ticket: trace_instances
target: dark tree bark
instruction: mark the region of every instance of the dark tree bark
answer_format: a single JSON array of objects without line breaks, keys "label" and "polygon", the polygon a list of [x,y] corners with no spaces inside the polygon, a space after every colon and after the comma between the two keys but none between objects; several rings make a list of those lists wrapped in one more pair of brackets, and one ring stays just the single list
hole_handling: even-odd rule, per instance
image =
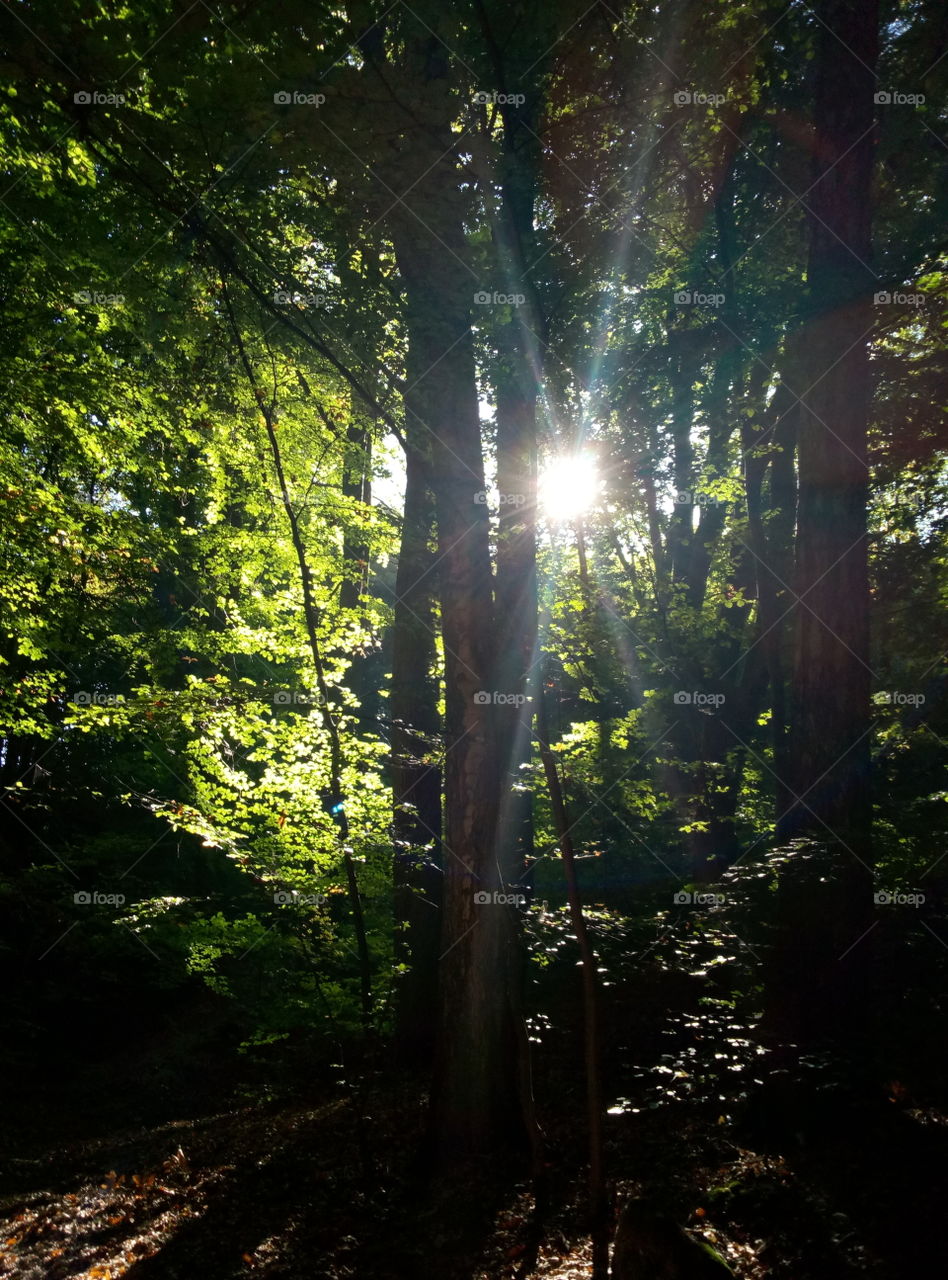
[{"label": "dark tree bark", "polygon": [[878,14],[877,0],[822,0],[815,9],[819,18],[814,139],[815,182],[806,198],[810,213],[809,312],[801,343],[802,380],[798,446],[799,485],[794,586],[796,599],[788,768],[789,811],[780,827],[782,837],[809,835],[828,846],[826,852],[790,860],[782,891],[784,939],[775,951],[771,983],[771,1017],[788,1037],[802,1044],[841,1034],[857,1037],[866,1005],[872,922],[869,777],[870,739],[869,597],[867,567],[867,422],[870,392],[867,337],[871,322],[870,216]]},{"label": "dark tree bark", "polygon": [[[501,497],[497,550],[496,595],[497,639],[497,689],[510,698],[527,698],[537,682],[531,679],[537,652],[536,491],[537,487],[536,383],[530,367],[526,340],[515,317],[502,336],[501,366],[497,383],[497,482]],[[510,881],[522,881],[532,849],[532,796],[523,788],[525,781],[522,766],[530,760],[532,704],[512,701],[497,707],[499,746],[503,754],[503,793],[500,837],[502,862]]]},{"label": "dark tree bark", "polygon": [[466,1156],[525,1144],[527,1137],[517,1067],[521,1037],[512,990],[520,978],[515,908],[496,898],[505,891],[497,854],[500,787],[495,709],[490,693],[495,687],[494,607],[487,507],[479,498],[485,487],[471,323],[472,300],[479,283],[467,262],[464,228],[466,197],[459,182],[455,158],[446,144],[452,113],[444,43],[431,33],[444,19],[425,5],[422,14],[428,27],[411,22],[403,70],[412,86],[412,114],[385,174],[388,186],[405,193],[387,215],[406,298],[406,324],[415,367],[422,370],[412,390],[414,412],[431,437],[432,483],[437,514],[438,561],[445,682],[444,859],[439,1004],[432,1099],[432,1136],[436,1157],[451,1164]]},{"label": "dark tree bark", "polygon": [[[537,94],[531,89],[524,103],[503,104],[503,150],[492,182],[500,189],[499,203],[486,191],[496,260],[506,290],[523,298],[500,328],[496,366],[497,480],[500,499],[496,565],[497,690],[522,700],[538,685],[533,672],[537,658],[537,396],[543,377],[542,333],[544,326],[527,263],[534,255],[534,212],[538,183]],[[533,705],[513,701],[498,706],[497,723],[503,770],[499,854],[506,879],[522,884],[532,855],[532,796],[525,787],[524,766],[531,757]],[[484,38],[492,57],[499,92],[507,90],[509,74],[493,36],[488,12],[478,3]],[[531,88],[517,79],[518,89]]]},{"label": "dark tree bark", "polygon": [[434,235],[454,252],[432,270],[433,235],[404,223],[395,233],[399,264],[408,297],[407,317],[410,339],[426,372],[418,384],[420,414],[432,432],[432,473],[437,512],[440,592],[445,665],[444,868],[438,1032],[432,1103],[435,1141],[440,1152],[453,1157],[490,1149],[514,1139],[520,1124],[514,1029],[510,1021],[508,982],[513,959],[509,918],[514,908],[498,902],[476,900],[505,890],[496,857],[500,783],[494,704],[493,600],[486,506],[476,500],[484,485],[468,296],[472,293],[465,272],[450,260],[464,253],[460,208],[449,218],[444,183],[454,172],[437,165],[440,209],[436,223],[431,205],[427,211]]},{"label": "dark tree bark", "polygon": [[862,845],[867,838],[870,698],[866,508],[867,494],[867,421],[870,391],[867,338],[871,322],[870,220],[878,0],[822,0],[816,11],[820,21],[815,120],[815,182],[807,198],[811,238],[808,268],[810,314],[802,342],[803,387],[799,433],[799,482],[795,577],[796,606],[791,729],[792,788],[798,798],[784,827],[787,834],[808,830],[820,837],[833,836]]}]

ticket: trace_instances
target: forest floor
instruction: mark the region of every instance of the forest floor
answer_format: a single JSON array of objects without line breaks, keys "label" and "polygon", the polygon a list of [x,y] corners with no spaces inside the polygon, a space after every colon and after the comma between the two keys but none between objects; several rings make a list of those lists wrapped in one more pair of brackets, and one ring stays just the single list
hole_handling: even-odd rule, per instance
[{"label": "forest floor", "polygon": [[[239,1104],[239,1064],[218,1062],[211,1046],[194,1046],[203,1011],[171,1037],[160,1035],[138,1052],[103,1057],[85,1072],[24,1097],[7,1119],[8,1162],[0,1182],[0,1275],[25,1280],[230,1280],[261,1275],[271,1280],[387,1280],[422,1275],[454,1280],[590,1276],[590,1252],[583,1231],[583,1089],[577,972],[564,917],[541,918],[533,945],[549,959],[538,980],[531,1030],[538,1043],[535,1086],[546,1143],[547,1187],[538,1237],[532,1183],[520,1170],[467,1169],[457,1182],[426,1182],[415,1156],[426,1118],[423,1088],[380,1064],[365,1066],[355,1084],[340,1086],[329,1078],[265,1104]],[[826,1055],[803,1057],[764,1041],[721,977],[737,956],[726,934],[667,935],[642,958],[623,918],[603,911],[594,920],[604,970],[608,1165],[617,1195],[656,1190],[683,1223],[713,1243],[744,1280],[844,1280],[861,1275],[890,1280],[948,1274],[943,1215],[948,1164],[948,1116],[931,1072],[852,1085],[846,1065]]]}]

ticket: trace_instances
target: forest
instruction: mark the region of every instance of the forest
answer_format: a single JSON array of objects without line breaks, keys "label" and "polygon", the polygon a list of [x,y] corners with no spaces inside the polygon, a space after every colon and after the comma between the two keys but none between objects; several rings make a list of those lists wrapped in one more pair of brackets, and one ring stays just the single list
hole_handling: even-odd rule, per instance
[{"label": "forest", "polygon": [[948,1274],[948,342],[948,9],[938,0],[113,0],[5,0],[0,13],[0,939],[4,1008],[0,1276],[25,1280],[607,1280],[911,1280]]}]

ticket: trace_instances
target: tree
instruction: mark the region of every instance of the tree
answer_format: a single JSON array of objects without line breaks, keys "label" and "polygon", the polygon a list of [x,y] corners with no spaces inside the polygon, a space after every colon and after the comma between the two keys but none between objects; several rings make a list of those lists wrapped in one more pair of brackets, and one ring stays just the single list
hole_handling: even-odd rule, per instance
[{"label": "tree", "polygon": [[793,807],[784,827],[789,832],[808,830],[857,844],[851,859],[865,868],[869,819],[869,613],[866,509],[868,481],[867,435],[870,389],[868,339],[872,326],[871,296],[876,277],[870,267],[875,74],[878,46],[878,6],[870,0],[857,4],[827,2],[816,10],[819,23],[813,144],[815,177],[806,199],[810,213],[811,240],[808,266],[809,310],[801,357],[802,402],[799,432],[799,486],[794,590],[796,599],[791,743]]}]

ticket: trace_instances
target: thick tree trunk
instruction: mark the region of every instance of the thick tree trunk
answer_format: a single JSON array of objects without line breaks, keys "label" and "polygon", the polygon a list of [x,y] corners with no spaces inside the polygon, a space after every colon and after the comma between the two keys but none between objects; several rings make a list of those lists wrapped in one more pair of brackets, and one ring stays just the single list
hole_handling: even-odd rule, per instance
[{"label": "thick tree trunk", "polygon": [[867,569],[867,424],[870,384],[866,336],[871,325],[870,214],[878,0],[821,0],[815,111],[815,181],[806,199],[811,213],[811,245],[808,268],[810,312],[801,345],[803,389],[799,428],[799,488],[794,589],[796,596],[789,764],[790,811],[781,829],[784,836],[810,835],[830,846],[828,858],[803,859],[787,868],[784,902],[785,939],[775,958],[773,1011],[784,1033],[801,1043],[856,1030],[864,1007],[872,920],[869,786],[870,742],[869,599]]},{"label": "thick tree trunk", "polygon": [[[401,222],[394,230],[399,266],[406,287],[409,339],[424,372],[417,385],[419,415],[432,434],[432,480],[437,510],[440,589],[445,670],[444,861],[439,1017],[432,1103],[434,1141],[443,1158],[488,1150],[523,1138],[516,1073],[516,1037],[510,1014],[508,985],[515,956],[511,938],[512,907],[494,899],[505,891],[496,855],[500,781],[494,700],[493,607],[487,508],[477,497],[485,490],[470,320],[473,286],[459,261],[464,253],[460,205],[451,211],[444,183],[455,179],[451,167],[440,165],[412,193],[421,201],[428,183],[438,186],[438,197],[424,206],[429,230]],[[448,254],[439,253],[439,242],[450,247]],[[422,172],[432,159],[425,150]]]},{"label": "thick tree trunk", "polygon": [[802,345],[804,390],[801,404],[795,590],[797,596],[791,729],[792,787],[797,800],[787,829],[863,844],[870,826],[868,793],[870,698],[866,508],[867,494],[867,419],[870,389],[867,338],[871,324],[870,215],[878,0],[823,0],[816,8],[821,21],[815,124],[816,180],[806,200],[812,214],[809,265],[810,318]]},{"label": "thick tree trunk", "polygon": [[536,486],[537,482],[535,400],[523,376],[527,357],[516,334],[506,334],[507,355],[514,367],[499,380],[497,412],[497,477],[501,500],[498,535],[496,590],[497,647],[497,688],[513,700],[497,707],[498,746],[502,754],[502,808],[499,833],[501,861],[508,881],[522,883],[532,854],[532,798],[523,769],[531,755],[533,703],[529,700],[538,684],[534,670],[537,654]]},{"label": "thick tree trunk", "polygon": [[[436,1154],[444,1163],[507,1146],[522,1146],[526,1140],[517,1067],[519,1034],[511,990],[519,975],[515,908],[499,898],[505,892],[497,851],[501,775],[497,748],[494,608],[489,539],[471,317],[477,280],[468,265],[464,232],[465,200],[452,154],[444,148],[452,109],[445,73],[444,44],[420,26],[407,46],[406,69],[414,86],[413,117],[386,172],[391,188],[405,193],[387,215],[406,298],[406,321],[413,366],[421,371],[411,390],[411,410],[431,437],[431,485],[435,496],[445,691],[443,883],[439,1004],[432,1099],[432,1136]],[[424,5],[425,20],[436,29],[443,19]]]},{"label": "thick tree trunk", "polygon": [[406,388],[405,407],[417,440],[428,437],[437,530],[436,560],[444,667],[444,717],[441,929],[430,1138],[435,1163],[455,1164],[470,1156],[527,1143],[518,1075],[518,1046],[523,1036],[511,995],[520,967],[515,908],[498,899],[505,889],[497,858],[501,779],[497,745],[494,600],[471,313],[480,281],[469,264],[465,234],[469,196],[459,169],[453,123],[457,116],[450,51],[458,42],[458,15],[427,0],[397,14],[398,37],[389,62],[380,25],[371,23],[361,4],[352,7],[357,42],[365,60],[364,72],[388,106],[384,125],[372,130],[374,192],[370,199],[395,248],[412,372]]},{"label": "thick tree trunk", "polygon": [[[537,659],[537,395],[543,377],[541,339],[543,326],[526,260],[534,256],[534,209],[537,185],[535,95],[530,93],[528,103],[503,106],[504,134],[499,176],[501,200],[492,217],[494,248],[507,291],[524,298],[501,327],[495,385],[497,398],[497,480],[500,497],[496,579],[497,661],[498,687],[518,701],[530,697],[538,684],[534,670]],[[498,708],[497,724],[503,769],[499,854],[506,879],[519,884],[524,880],[532,851],[532,797],[526,786],[524,767],[531,758],[533,703],[513,701]],[[505,84],[502,64],[497,68],[499,86]]]}]

